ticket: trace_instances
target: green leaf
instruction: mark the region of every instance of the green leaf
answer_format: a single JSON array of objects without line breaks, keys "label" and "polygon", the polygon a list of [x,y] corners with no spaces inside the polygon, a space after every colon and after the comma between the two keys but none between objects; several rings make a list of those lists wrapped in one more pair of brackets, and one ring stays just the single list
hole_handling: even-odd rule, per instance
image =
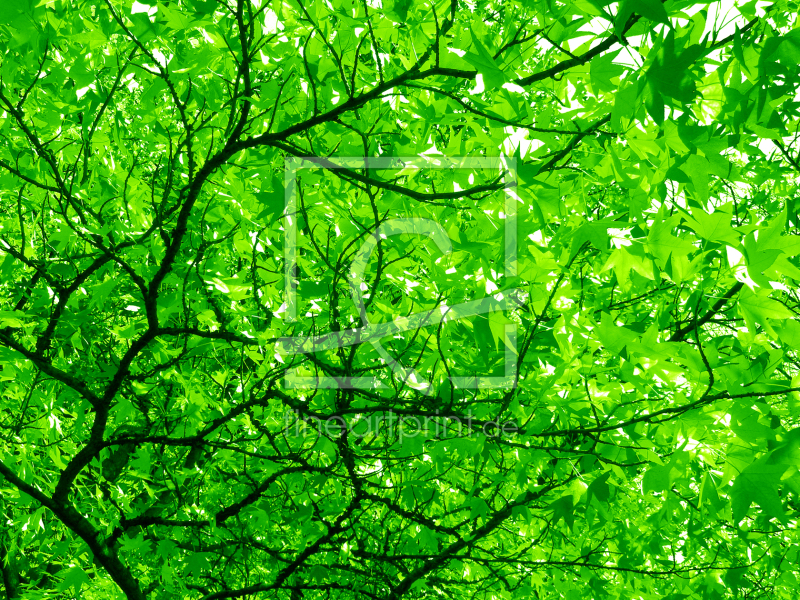
[{"label": "green leaf", "polygon": [[[653,95],[654,109],[657,105],[656,98],[662,96],[674,99],[681,103],[687,104],[692,101],[697,91],[695,79],[690,68],[696,60],[704,53],[705,49],[697,45],[690,46],[685,49],[678,48],[674,33],[671,29],[667,36],[656,53],[655,58],[646,73],[647,80]],[[660,124],[662,120],[656,118],[656,122]]]},{"label": "green leaf", "polygon": [[800,63],[800,29],[792,29],[789,33],[782,37],[776,52],[773,56],[778,59],[785,62],[785,64],[793,66]]},{"label": "green leaf", "polygon": [[642,480],[642,488],[645,493],[652,492],[662,492],[668,490],[671,484],[671,467],[668,465],[650,467],[645,474]]},{"label": "green leaf", "polygon": [[613,251],[601,271],[605,271],[613,267],[618,281],[623,288],[627,289],[631,280],[631,273],[634,272],[649,279],[654,279],[653,260],[646,257],[641,243],[633,246],[619,248]]},{"label": "green leaf", "polygon": [[611,126],[614,131],[618,132],[622,132],[622,119],[629,121],[634,119],[638,96],[636,86],[628,84],[615,94],[615,99],[611,115]]},{"label": "green leaf", "polygon": [[658,0],[637,0],[634,2],[627,0],[629,2],[634,5],[634,11],[644,17],[653,21],[670,25],[668,18],[668,16],[663,3]]},{"label": "green leaf", "polygon": [[703,477],[701,485],[699,505],[703,508],[712,508],[715,513],[724,507],[724,503],[720,498],[712,475],[706,472]]},{"label": "green leaf", "polygon": [[609,470],[592,481],[586,490],[585,494],[587,506],[591,504],[593,499],[602,504],[606,502],[610,495],[610,488],[608,481],[611,475]]},{"label": "green leaf", "polygon": [[573,499],[573,495],[565,495],[549,505],[553,512],[551,526],[554,527],[563,519],[570,531],[574,528]]},{"label": "green leaf", "polygon": [[283,212],[286,205],[285,194],[285,189],[281,180],[278,176],[273,176],[270,189],[261,191],[256,194],[259,204],[263,207],[256,217],[256,221],[263,221],[267,223],[273,223]]},{"label": "green leaf", "polygon": [[701,237],[706,240],[714,242],[722,242],[736,248],[740,242],[740,236],[731,228],[732,214],[719,210],[709,214],[699,209],[693,209],[691,218],[685,216],[683,217],[694,231]]},{"label": "green leaf", "polygon": [[614,227],[619,227],[621,224],[615,221],[607,220],[602,222],[596,221],[585,221],[575,232],[572,244],[572,251],[573,255],[587,240],[597,249],[603,251],[608,248],[609,240],[608,229]]},{"label": "green leaf", "polygon": [[493,311],[488,314],[488,321],[494,344],[496,350],[500,342],[507,348],[511,350],[516,354],[517,350],[516,345],[513,343],[506,330],[507,326],[513,322],[504,315],[502,311]]},{"label": "green leaf", "polygon": [[496,63],[492,56],[476,35],[473,30],[471,33],[472,42],[476,52],[467,52],[462,58],[476,68],[483,76],[484,80],[484,84],[487,90],[497,90],[505,83],[506,78],[503,72]]},{"label": "green leaf", "polygon": [[673,121],[666,121],[663,126],[664,136],[664,140],[668,147],[680,154],[688,153],[689,149],[682,140],[679,133],[679,129]]},{"label": "green leaf", "polygon": [[705,203],[708,199],[709,195],[709,172],[710,168],[708,160],[706,158],[696,154],[692,154],[680,168],[688,175],[691,180],[694,187],[694,191],[701,203]]},{"label": "green leaf", "polygon": [[72,594],[77,598],[81,597],[80,591],[84,584],[91,584],[91,580],[83,570],[82,568],[76,566],[69,569],[66,575],[59,585],[59,591],[63,592],[72,587]]},{"label": "green leaf", "polygon": [[615,323],[610,315],[604,312],[601,317],[601,321],[597,328],[597,334],[604,347],[612,354],[619,354],[626,345],[626,344],[635,340],[637,336],[636,332]]},{"label": "green leaf", "polygon": [[764,290],[759,290],[757,294],[745,287],[739,297],[737,306],[748,327],[751,332],[756,332],[755,324],[759,324],[765,329],[775,335],[767,319],[774,319],[778,320],[792,318],[795,314],[782,304],[773,300],[768,297],[768,292]]},{"label": "green leaf", "polygon": [[[765,249],[763,244],[758,244],[753,233],[752,233],[745,237],[744,244],[745,255],[747,262],[748,272],[751,278],[763,288],[770,288],[769,281],[763,276],[763,272],[773,265],[776,259],[781,253],[781,249]],[[767,240],[767,236],[760,235],[759,238],[762,242]]]},{"label": "green leaf", "polygon": [[737,524],[745,517],[752,503],[756,503],[767,517],[775,518],[785,524],[788,520],[778,494],[778,486],[781,478],[787,469],[786,465],[776,464],[768,464],[768,458],[764,457],[746,468],[736,477],[730,492],[733,522]]},{"label": "green leaf", "polygon": [[795,256],[800,254],[800,235],[783,235],[787,228],[788,213],[785,207],[782,212],[774,217],[767,228],[759,232],[758,242],[757,246],[759,250],[764,251],[778,250],[783,253],[789,256]]},{"label": "green leaf", "polygon": [[590,76],[594,85],[598,86],[601,91],[611,91],[618,88],[611,80],[619,77],[625,69],[620,65],[612,63],[614,59],[619,53],[619,51],[606,53],[590,62]]},{"label": "green leaf", "polygon": [[673,215],[672,217],[664,218],[657,215],[655,221],[651,227],[647,237],[647,243],[648,249],[656,258],[659,265],[662,269],[666,267],[667,262],[671,256],[686,256],[695,250],[694,246],[688,241],[676,237],[671,232],[674,227],[680,219],[680,215]]},{"label": "green leaf", "polygon": [[652,21],[670,25],[667,13],[662,3],[658,0],[622,0],[619,6],[618,13],[615,19],[615,30],[618,37],[622,38],[625,26],[630,18],[634,13]]}]

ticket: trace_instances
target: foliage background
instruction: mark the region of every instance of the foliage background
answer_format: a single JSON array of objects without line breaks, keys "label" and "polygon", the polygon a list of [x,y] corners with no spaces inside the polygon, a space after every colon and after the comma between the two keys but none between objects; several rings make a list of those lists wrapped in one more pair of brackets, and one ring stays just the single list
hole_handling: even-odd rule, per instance
[{"label": "foliage background", "polygon": [[[4,3],[0,34],[0,276],[0,508],[0,564],[7,598],[597,598],[791,598],[797,589],[798,421],[800,414],[797,198],[800,34],[797,3],[569,0],[481,2],[385,0],[100,2],[11,0]],[[358,325],[347,282],[349,259],[376,225],[394,216],[436,218],[454,239],[454,251],[442,258],[431,243],[408,237],[381,241],[363,293],[372,319],[379,322],[513,288],[526,290],[517,307],[495,315],[407,332],[384,345],[432,386],[432,395],[398,376],[367,345],[296,357],[276,353],[275,339],[301,333],[324,333]],[[503,219],[500,171],[308,171],[298,181],[301,214],[284,215],[284,159],[299,156],[416,156],[516,157],[519,235],[517,278],[498,277]],[[517,385],[509,390],[453,390],[447,375],[496,372],[504,355],[506,322],[519,324]],[[301,230],[296,276],[305,321],[285,322],[283,236],[286,219],[297,219]],[[285,386],[284,376],[295,367],[304,375],[377,378],[381,388],[300,390]],[[519,430],[499,437],[482,425],[513,420]],[[445,418],[469,418],[467,429],[441,431]],[[415,434],[404,419],[427,419],[432,429]],[[344,429],[315,427],[333,417],[347,424]],[[378,427],[363,428],[368,418],[391,416]]]}]

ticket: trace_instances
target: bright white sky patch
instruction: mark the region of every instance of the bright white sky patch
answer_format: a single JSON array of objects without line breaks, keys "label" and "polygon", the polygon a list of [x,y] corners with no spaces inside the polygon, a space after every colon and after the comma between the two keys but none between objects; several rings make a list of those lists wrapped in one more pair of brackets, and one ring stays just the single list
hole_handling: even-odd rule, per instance
[{"label": "bright white sky patch", "polygon": [[526,139],[528,132],[526,129],[508,126],[504,129],[509,135],[503,143],[504,153],[508,156],[513,155],[518,146],[520,149],[520,154],[523,159],[526,156],[531,152],[535,151],[544,145],[543,141],[536,139]]},{"label": "bright white sky patch", "polygon": [[149,16],[154,16],[157,12],[157,6],[150,6],[146,4],[140,3],[134,0],[131,10],[131,14],[145,13]]},{"label": "bright white sky patch", "polygon": [[270,35],[278,32],[279,28],[282,29],[282,24],[279,23],[276,13],[272,9],[268,9],[265,11],[264,22],[264,27],[263,31],[265,35]]}]

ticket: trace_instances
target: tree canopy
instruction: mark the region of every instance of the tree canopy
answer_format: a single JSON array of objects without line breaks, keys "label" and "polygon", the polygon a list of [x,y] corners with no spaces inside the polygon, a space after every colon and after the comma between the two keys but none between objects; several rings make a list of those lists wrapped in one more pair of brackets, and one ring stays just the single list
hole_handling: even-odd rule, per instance
[{"label": "tree canopy", "polygon": [[800,486],[800,326],[798,217],[800,42],[797,1],[629,0],[350,0],[5,0],[0,28],[0,425],[0,561],[6,598],[164,599],[652,599],[795,598],[798,585]]}]

